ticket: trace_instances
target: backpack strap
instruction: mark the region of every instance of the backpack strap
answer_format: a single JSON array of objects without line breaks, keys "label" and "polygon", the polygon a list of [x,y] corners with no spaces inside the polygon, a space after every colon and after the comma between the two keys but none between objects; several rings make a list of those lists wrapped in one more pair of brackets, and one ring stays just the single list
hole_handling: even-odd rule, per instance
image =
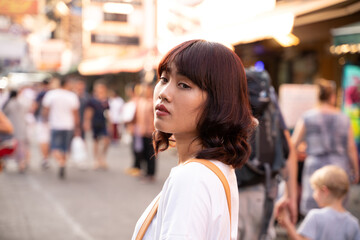
[{"label": "backpack strap", "polygon": [[[202,159],[190,159],[184,163],[184,165],[191,162],[197,162],[203,164],[216,174],[222,183],[224,188],[227,200],[230,219],[230,229],[231,227],[231,199],[230,188],[228,182],[226,178],[220,169],[213,163],[208,160]],[[157,212],[160,197],[159,196],[148,215],[144,221],[136,237],[136,240],[142,240],[142,239],[146,232],[152,220]]]}]

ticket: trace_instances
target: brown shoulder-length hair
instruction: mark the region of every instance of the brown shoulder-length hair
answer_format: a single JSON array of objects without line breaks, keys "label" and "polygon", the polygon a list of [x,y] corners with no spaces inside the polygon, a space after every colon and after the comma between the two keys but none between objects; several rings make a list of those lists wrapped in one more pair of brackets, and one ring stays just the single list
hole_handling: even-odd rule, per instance
[{"label": "brown shoulder-length hair", "polygon": [[[198,134],[198,138],[203,146],[201,150],[197,153],[195,157],[201,159],[215,159],[234,167],[241,167],[247,160],[250,153],[250,147],[247,141],[255,126],[250,108],[247,91],[247,83],[244,68],[240,59],[235,53],[223,45],[218,43],[210,42],[203,40],[191,40],[180,44],[168,52],[161,61],[158,67],[158,76],[161,76],[162,72],[166,70],[171,63],[174,63],[181,74],[187,77],[201,89],[207,92],[207,98],[197,126]],[[169,141],[171,134],[155,130],[153,134],[153,143],[156,155],[159,151],[165,151],[169,146]]]},{"label": "brown shoulder-length hair", "polygon": [[318,98],[320,102],[328,102],[332,96],[332,95],[336,93],[336,85],[334,81],[323,79],[317,79],[315,82],[319,89],[319,94]]}]

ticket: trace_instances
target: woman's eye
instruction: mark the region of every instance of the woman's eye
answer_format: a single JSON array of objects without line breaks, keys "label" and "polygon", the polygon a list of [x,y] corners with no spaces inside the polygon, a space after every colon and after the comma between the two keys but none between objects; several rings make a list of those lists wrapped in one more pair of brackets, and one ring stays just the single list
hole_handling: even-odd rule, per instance
[{"label": "woman's eye", "polygon": [[161,83],[167,83],[168,81],[168,79],[166,77],[162,76],[160,78]]},{"label": "woman's eye", "polygon": [[190,86],[184,83],[180,83],[177,85],[181,88],[188,89],[190,88]]}]

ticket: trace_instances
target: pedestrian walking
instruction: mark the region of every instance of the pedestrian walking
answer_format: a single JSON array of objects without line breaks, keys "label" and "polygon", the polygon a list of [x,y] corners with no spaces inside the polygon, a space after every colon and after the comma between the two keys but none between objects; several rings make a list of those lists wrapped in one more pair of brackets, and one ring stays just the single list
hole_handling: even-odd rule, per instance
[{"label": "pedestrian walking", "polygon": [[84,130],[87,131],[91,130],[94,142],[93,147],[95,162],[94,169],[107,169],[107,163],[106,158],[107,152],[110,142],[108,130],[108,113],[109,105],[107,91],[107,87],[104,82],[99,81],[94,84],[93,96],[89,100],[86,106],[84,116]]},{"label": "pedestrian walking", "polygon": [[[243,167],[236,169],[236,173],[239,190],[239,240],[275,239],[276,235],[274,224],[274,218],[277,212],[278,207],[285,205],[290,211],[293,223],[297,221],[297,194],[296,190],[297,168],[297,164],[296,153],[291,143],[290,134],[287,128],[279,107],[275,91],[271,84],[271,80],[269,74],[264,70],[258,70],[254,68],[245,69],[248,83],[248,91],[252,112],[259,122],[259,124],[253,136],[249,141],[252,148],[252,152],[249,159]],[[276,202],[278,193],[279,178],[285,178],[286,188],[285,193],[280,200]],[[287,176],[283,176],[285,171]]]},{"label": "pedestrian walking", "polygon": [[286,209],[282,209],[278,219],[279,223],[286,228],[287,232],[291,239],[308,240],[306,239],[327,240],[360,240],[359,220],[344,208],[343,203],[346,195],[349,190],[349,180],[345,171],[341,168],[334,165],[328,165],[315,171],[311,177],[310,180],[314,198],[318,205],[322,209],[312,209],[305,218],[297,231],[294,224],[290,220],[288,213]]},{"label": "pedestrian walking", "polygon": [[71,91],[72,87],[72,82],[66,77],[60,80],[60,88],[51,90],[47,92],[43,100],[43,117],[48,120],[51,131],[50,149],[54,157],[57,161],[59,165],[59,179],[65,179],[65,170],[67,158],[69,151],[72,138],[75,130],[79,131],[79,101],[77,95]]},{"label": "pedestrian walking", "polygon": [[29,143],[27,134],[27,130],[26,113],[27,115],[26,107],[22,105],[18,98],[18,90],[11,90],[8,100],[4,103],[3,108],[3,112],[8,118],[12,124],[14,128],[14,137],[17,142],[15,153],[15,159],[17,163],[19,172],[24,173],[29,163]]},{"label": "pedestrian walking", "polygon": [[312,209],[318,207],[313,197],[313,191],[310,182],[310,176],[318,169],[326,165],[336,165],[343,168],[347,173],[351,182],[356,183],[359,181],[359,170],[357,152],[354,137],[349,118],[335,107],[336,99],[336,88],[334,82],[322,79],[317,82],[319,89],[319,102],[318,106],[304,113],[302,117],[298,121],[293,132],[292,140],[296,148],[304,139],[307,146],[306,150],[307,156],[305,160],[302,175],[302,190],[300,204],[300,213],[304,216]]},{"label": "pedestrian walking", "polygon": [[136,104],[139,98],[141,86],[140,84],[136,84],[130,83],[125,87],[126,94],[129,100],[124,104],[122,117],[122,121],[125,125],[127,133],[131,136],[131,151],[133,155],[133,161],[132,166],[126,169],[125,173],[136,177],[141,175],[141,151],[140,153],[141,147],[141,137],[135,133],[136,126],[135,122]]},{"label": "pedestrian walking", "polygon": [[40,147],[41,155],[42,153],[42,158],[41,165],[42,169],[47,169],[49,166],[50,148],[49,150],[50,134],[50,130],[47,121],[43,120],[42,107],[43,109],[42,102],[45,95],[49,90],[50,84],[50,80],[52,79],[44,79],[41,84],[41,88],[39,92],[36,97],[35,101],[33,102],[32,111],[36,121],[36,129],[37,141]]},{"label": "pedestrian walking", "polygon": [[84,119],[85,109],[91,97],[91,95],[87,92],[85,80],[79,77],[74,77],[74,87],[73,89],[77,96],[78,96],[80,104],[79,111],[79,119],[80,135],[84,140],[85,138],[85,131],[83,127],[84,127]]},{"label": "pedestrian walking", "polygon": [[234,168],[242,165],[248,159],[250,148],[247,139],[254,128],[256,124],[251,114],[247,93],[247,86],[244,68],[238,56],[228,48],[218,43],[201,40],[190,40],[175,47],[166,54],[160,63],[158,69],[159,80],[155,88],[153,100],[155,113],[154,118],[155,131],[153,135],[154,147],[156,154],[167,149],[171,141],[175,141],[178,154],[178,166],[174,167],[166,181],[161,192],[148,207],[137,222],[132,239],[201,239],[206,240],[237,239],[238,215],[238,191]]},{"label": "pedestrian walking", "polygon": [[136,102],[136,108],[134,126],[134,146],[135,156],[141,168],[145,164],[141,164],[145,162],[146,168],[142,177],[144,182],[152,182],[155,180],[156,162],[156,158],[154,150],[152,143],[152,134],[154,130],[154,120],[153,95],[153,85],[146,83],[142,85],[142,92]]}]

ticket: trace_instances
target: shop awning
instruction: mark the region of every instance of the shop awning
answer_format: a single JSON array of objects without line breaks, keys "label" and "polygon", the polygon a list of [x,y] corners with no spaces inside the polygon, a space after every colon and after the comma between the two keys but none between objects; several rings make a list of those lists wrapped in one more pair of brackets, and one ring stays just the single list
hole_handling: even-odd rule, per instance
[{"label": "shop awning", "polygon": [[[179,43],[189,39],[200,38],[212,41],[220,42],[226,45],[233,45],[244,44],[272,38],[278,39],[291,36],[293,26],[297,26],[309,24],[316,22],[334,18],[355,12],[359,10],[359,3],[353,1],[335,0],[314,0],[310,1],[296,0],[291,1],[281,1],[277,2],[275,7],[271,10],[260,13],[252,17],[244,19],[229,21],[224,24],[210,30],[206,29],[180,36],[169,38],[167,37],[163,39],[159,37],[158,47],[161,53],[165,53],[174,46]],[[203,11],[211,15],[212,11]],[[211,17],[217,16],[215,13]],[[219,21],[223,18],[219,17]]]},{"label": "shop awning", "polygon": [[356,22],[358,23],[351,24],[340,28],[332,29],[331,34],[332,32],[333,38],[333,46],[337,46],[345,44],[360,44],[360,22]]},{"label": "shop awning", "polygon": [[159,55],[154,56],[150,51],[141,51],[139,54],[126,56],[106,56],[93,59],[84,60],[80,63],[78,68],[79,72],[83,75],[98,75],[115,73],[124,72],[138,72],[144,69],[152,69],[157,67],[157,65],[161,59],[161,56]]},{"label": "shop awning", "polygon": [[140,56],[135,58],[121,58],[114,56],[104,56],[106,57],[101,57],[94,59],[83,60],[80,64],[78,68],[79,72],[83,75],[99,75],[112,73],[125,72],[139,72],[143,68],[144,64],[144,59],[146,58]]},{"label": "shop awning", "polygon": [[360,53],[360,22],[356,22],[358,23],[355,23],[338,28],[332,29],[331,31],[333,38],[333,44],[330,48],[331,53],[336,54],[342,54],[351,53],[355,54],[356,53]]}]

